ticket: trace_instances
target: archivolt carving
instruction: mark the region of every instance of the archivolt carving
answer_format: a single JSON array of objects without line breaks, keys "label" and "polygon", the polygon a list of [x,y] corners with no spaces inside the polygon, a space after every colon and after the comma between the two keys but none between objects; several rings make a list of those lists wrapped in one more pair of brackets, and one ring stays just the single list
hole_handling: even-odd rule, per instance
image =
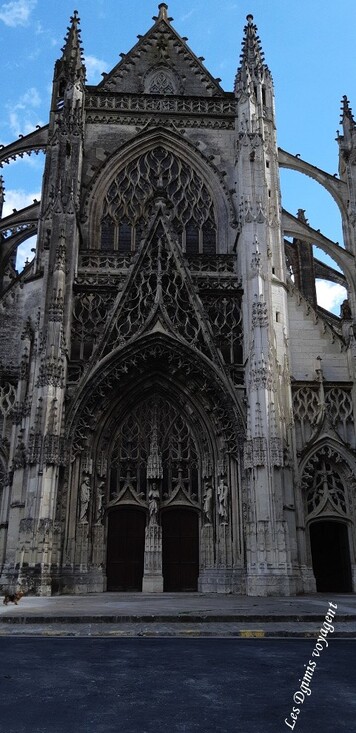
[{"label": "archivolt carving", "polygon": [[301,486],[306,502],[308,514],[319,513],[329,505],[329,509],[336,510],[346,514],[348,511],[348,505],[345,486],[340,470],[345,464],[341,456],[330,446],[323,446],[318,452],[311,456],[304,469]]},{"label": "archivolt carving", "polygon": [[135,389],[152,374],[156,375],[160,374],[167,384],[168,390],[171,379],[183,396],[188,393],[200,406],[213,421],[215,431],[225,450],[238,457],[244,438],[245,431],[238,405],[234,403],[234,399],[227,384],[207,363],[182,345],[157,333],[154,338],[143,339],[117,356],[115,362],[110,361],[101,365],[80,396],[81,407],[74,405],[68,421],[68,436],[75,452],[80,452],[89,446],[103,418],[112,408],[114,395],[120,400],[135,384]]}]

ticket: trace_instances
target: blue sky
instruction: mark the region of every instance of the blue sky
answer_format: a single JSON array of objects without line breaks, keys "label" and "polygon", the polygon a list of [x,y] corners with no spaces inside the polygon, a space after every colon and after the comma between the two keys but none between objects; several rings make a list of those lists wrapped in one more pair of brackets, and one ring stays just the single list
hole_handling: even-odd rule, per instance
[{"label": "blue sky", "polygon": [[[174,17],[174,26],[180,34],[189,38],[188,44],[197,55],[205,57],[205,64],[213,75],[221,77],[223,89],[231,90],[238,65],[246,14],[252,13],[258,27],[266,59],[275,83],[278,144],[290,152],[296,154],[333,174],[338,171],[338,148],[335,138],[339,126],[341,97],[346,93],[356,113],[356,58],[354,53],[356,30],[356,0],[341,0],[337,3],[326,0],[218,0],[171,0],[168,13]],[[79,11],[89,84],[101,81],[101,72],[109,70],[119,61],[119,52],[127,52],[135,43],[137,34],[144,34],[152,24],[152,16],[157,13],[157,2],[150,0],[63,0],[59,4],[50,0],[14,0],[0,5],[0,47],[1,51],[0,80],[0,143],[5,144],[34,129],[36,124],[47,124],[54,63],[59,56],[69,19],[75,8]],[[305,209],[311,225],[335,241],[342,241],[340,218],[335,204],[322,188],[300,174],[282,172],[282,204],[294,214],[300,206]],[[7,193],[5,213],[28,203],[39,196],[43,161],[40,156],[32,156],[3,168]],[[323,298],[343,298],[343,291],[325,285]]]}]

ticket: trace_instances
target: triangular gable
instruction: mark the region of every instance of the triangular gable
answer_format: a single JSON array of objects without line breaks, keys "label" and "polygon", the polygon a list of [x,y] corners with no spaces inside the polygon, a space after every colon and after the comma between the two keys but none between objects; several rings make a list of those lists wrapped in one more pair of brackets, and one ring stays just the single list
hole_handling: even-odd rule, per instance
[{"label": "triangular gable", "polygon": [[122,54],[122,59],[104,78],[96,88],[108,92],[145,93],[210,96],[218,95],[223,96],[224,92],[219,83],[206,69],[199,58],[190,50],[185,41],[173,28],[165,14],[160,12],[160,16],[151,28],[127,54]]},{"label": "triangular gable", "polygon": [[213,336],[199,299],[196,294],[190,274],[187,269],[179,246],[167,228],[162,213],[157,217],[129,276],[123,291],[116,301],[109,321],[97,349],[93,355],[94,362],[110,353],[115,349],[145,334],[156,332],[165,333],[194,347],[203,353],[212,361],[223,368],[222,360],[213,342]]}]

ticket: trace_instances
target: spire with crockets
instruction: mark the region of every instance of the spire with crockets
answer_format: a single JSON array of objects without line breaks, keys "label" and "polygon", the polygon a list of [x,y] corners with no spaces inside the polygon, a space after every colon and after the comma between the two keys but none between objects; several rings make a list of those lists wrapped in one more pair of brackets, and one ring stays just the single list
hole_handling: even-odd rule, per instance
[{"label": "spire with crockets", "polygon": [[264,59],[264,55],[259,37],[257,34],[257,27],[253,22],[253,15],[249,14],[246,19],[247,20],[247,24],[244,29],[244,37],[242,47],[241,61],[244,65],[248,66],[250,70],[259,73],[264,66],[265,68]]},{"label": "spire with crockets", "polygon": [[80,20],[78,15],[78,11],[75,10],[70,20],[71,25],[67,29],[67,35],[65,39],[65,43],[62,49],[62,57],[58,62],[61,66],[61,72],[69,79],[73,82],[78,80],[85,81],[85,70],[83,54],[83,49],[81,41]]},{"label": "spire with crockets", "polygon": [[[263,127],[262,120],[267,119],[274,123],[274,94],[272,77],[268,67],[265,63],[263,52],[260,39],[257,33],[257,26],[254,24],[252,15],[247,15],[247,23],[244,29],[244,36],[242,44],[242,52],[240,58],[240,65],[237,72],[235,83],[235,94],[240,99],[245,98],[250,100],[254,109],[254,114],[255,120],[259,119],[258,128],[263,135]],[[251,118],[252,110],[250,109],[250,115],[249,125],[255,128],[257,123],[253,123]]]}]

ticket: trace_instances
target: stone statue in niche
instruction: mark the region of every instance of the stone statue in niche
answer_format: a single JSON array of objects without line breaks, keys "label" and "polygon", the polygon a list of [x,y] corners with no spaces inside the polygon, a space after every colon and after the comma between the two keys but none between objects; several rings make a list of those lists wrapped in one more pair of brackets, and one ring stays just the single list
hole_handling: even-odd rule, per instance
[{"label": "stone statue in niche", "polygon": [[149,526],[158,525],[158,517],[159,507],[160,493],[156,483],[155,482],[149,487],[148,498],[149,520]]},{"label": "stone statue in niche", "polygon": [[96,515],[95,522],[100,523],[104,517],[105,509],[104,496],[105,480],[101,479],[99,483],[97,488],[96,505]]},{"label": "stone statue in niche", "polygon": [[212,485],[209,481],[205,486],[205,489],[203,499],[203,506],[204,524],[212,524],[212,512],[213,494],[213,490]]},{"label": "stone statue in niche", "polygon": [[225,479],[221,478],[219,482],[217,491],[218,499],[218,513],[220,522],[224,524],[228,524],[228,495],[229,489]]},{"label": "stone statue in niche", "polygon": [[88,514],[90,499],[91,492],[91,488],[90,475],[86,474],[83,479],[80,486],[80,501],[79,522],[88,522]]}]

